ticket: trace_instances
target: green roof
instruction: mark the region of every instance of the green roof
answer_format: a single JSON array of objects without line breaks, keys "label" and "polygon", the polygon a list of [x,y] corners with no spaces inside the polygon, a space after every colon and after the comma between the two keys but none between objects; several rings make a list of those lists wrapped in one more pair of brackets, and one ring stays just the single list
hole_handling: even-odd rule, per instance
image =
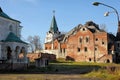
[{"label": "green roof", "polygon": [[57,33],[58,30],[57,23],[54,15],[51,23],[50,30],[50,31],[56,33]]},{"label": "green roof", "polygon": [[15,21],[20,22],[20,21],[10,18],[7,14],[3,12],[1,8],[0,9],[0,16],[5,18],[11,20]]},{"label": "green roof", "polygon": [[27,43],[23,41],[13,33],[11,32],[10,32],[6,39],[5,38],[4,42],[16,42],[23,43],[27,44]]}]

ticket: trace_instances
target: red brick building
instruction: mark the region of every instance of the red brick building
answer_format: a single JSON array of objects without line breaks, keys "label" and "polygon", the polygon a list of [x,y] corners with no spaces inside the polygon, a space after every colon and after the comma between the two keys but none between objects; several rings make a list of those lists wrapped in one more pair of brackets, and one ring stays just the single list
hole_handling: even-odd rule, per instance
[{"label": "red brick building", "polygon": [[[55,18],[55,16],[53,16],[53,19],[51,24],[55,24],[56,25],[52,25],[46,36],[45,48],[44,52],[45,51],[49,53],[55,54],[57,57],[58,58],[66,58],[66,60],[80,61],[85,62],[83,61],[92,62],[112,62],[114,61],[114,57],[112,53],[114,53],[114,46],[115,36],[101,29],[100,29],[98,25],[91,21],[85,23],[87,24],[84,25],[80,24],[72,29],[72,30],[65,34],[60,33],[57,26]],[[47,39],[51,39],[52,40],[47,40]]]}]

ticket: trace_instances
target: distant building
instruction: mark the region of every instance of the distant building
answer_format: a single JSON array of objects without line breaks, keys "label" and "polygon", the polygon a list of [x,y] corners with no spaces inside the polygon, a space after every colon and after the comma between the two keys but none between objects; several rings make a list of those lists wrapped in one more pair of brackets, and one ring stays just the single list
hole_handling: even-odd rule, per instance
[{"label": "distant building", "polygon": [[45,42],[44,47],[45,45],[45,50],[43,51],[54,54],[58,57],[56,58],[65,58],[67,60],[79,61],[84,62],[111,62],[115,61],[115,56],[113,55],[115,48],[114,50],[115,36],[112,34],[108,33],[105,31],[101,29],[100,29],[98,25],[91,21],[87,22],[86,23],[85,25],[79,24],[79,25],[75,27],[67,33],[65,34],[61,34],[59,30],[58,32],[57,22],[56,24],[55,16],[53,16],[52,22],[52,26],[50,26],[50,30],[48,31],[46,35]]},{"label": "distant building", "polygon": [[[3,64],[7,64],[14,69],[16,69],[19,65],[19,69],[21,65],[21,69],[22,67],[26,67],[28,62],[27,59],[26,55],[27,53],[27,43],[23,41],[19,38],[21,38],[21,32],[22,26],[20,24],[21,22],[17,20],[13,19],[3,12],[1,8],[0,9],[0,59],[1,65]],[[6,68],[5,65],[4,68]],[[10,64],[12,65],[9,65]]]}]

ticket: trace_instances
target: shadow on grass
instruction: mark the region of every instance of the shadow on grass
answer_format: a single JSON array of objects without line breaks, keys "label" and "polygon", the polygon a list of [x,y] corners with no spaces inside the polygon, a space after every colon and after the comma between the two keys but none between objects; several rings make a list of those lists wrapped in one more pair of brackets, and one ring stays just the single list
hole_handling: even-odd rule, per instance
[{"label": "shadow on grass", "polygon": [[52,73],[55,74],[84,74],[88,73],[92,71],[96,71],[102,67],[95,65],[68,65],[60,64],[62,65],[55,64],[51,66],[50,67],[50,68],[52,72],[53,73],[49,72],[52,74]]},{"label": "shadow on grass", "polygon": [[28,69],[18,70],[0,70],[0,75],[1,73],[4,74],[84,74],[88,73],[92,71],[96,71],[101,68],[101,66],[95,65],[91,65],[87,64],[89,65],[85,64],[84,65],[78,64],[74,64],[71,62],[67,62],[69,63],[53,63],[46,67],[38,68],[37,68],[34,66],[29,66]]}]

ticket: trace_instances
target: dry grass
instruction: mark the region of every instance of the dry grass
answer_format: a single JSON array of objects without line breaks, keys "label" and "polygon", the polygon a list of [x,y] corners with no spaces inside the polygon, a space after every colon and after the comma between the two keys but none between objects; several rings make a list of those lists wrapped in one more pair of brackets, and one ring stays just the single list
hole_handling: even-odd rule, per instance
[{"label": "dry grass", "polygon": [[98,78],[87,78],[86,76],[86,78],[79,74],[80,75],[72,75],[68,74],[70,75],[58,74],[60,75],[56,74],[4,74],[0,75],[0,80],[101,80]]},{"label": "dry grass", "polygon": [[[10,74],[5,73],[7,74],[2,74],[1,72],[0,76],[0,80],[114,80],[112,79],[116,80],[120,80],[120,65],[118,64],[112,64],[96,63],[91,63],[81,62],[83,63],[77,62],[60,62],[56,63],[51,63],[49,67],[47,68],[43,68],[37,69],[31,68],[27,71],[31,73],[29,74],[30,73],[23,74],[24,72],[21,74],[20,75],[18,71],[17,74],[9,73]],[[38,74],[35,74],[36,71],[41,73]],[[114,68],[115,66],[115,70]],[[42,74],[41,72],[42,70]]]},{"label": "dry grass", "polygon": [[84,75],[86,77],[91,77],[96,78],[96,77],[101,79],[104,80],[120,80],[120,70],[116,71],[112,73],[107,70],[103,70],[101,69],[97,71],[93,71],[89,73]]}]

